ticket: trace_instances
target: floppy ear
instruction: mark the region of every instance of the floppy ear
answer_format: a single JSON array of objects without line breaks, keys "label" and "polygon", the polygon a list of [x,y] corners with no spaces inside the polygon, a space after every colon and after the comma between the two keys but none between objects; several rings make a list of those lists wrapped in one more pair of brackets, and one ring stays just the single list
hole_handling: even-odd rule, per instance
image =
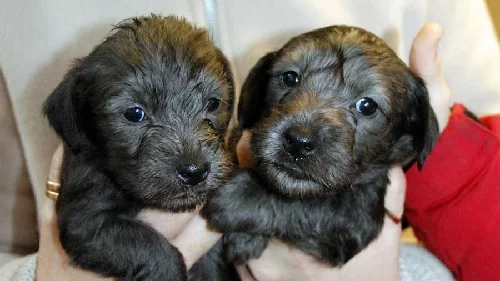
[{"label": "floppy ear", "polygon": [[79,98],[76,82],[78,74],[76,67],[67,73],[62,81],[50,95],[44,103],[43,112],[48,119],[51,126],[62,139],[67,146],[75,153],[77,153],[90,145],[90,142],[83,131],[81,122],[78,116],[79,106],[77,102]]},{"label": "floppy ear", "polygon": [[422,79],[412,75],[408,90],[410,95],[413,99],[412,110],[409,115],[408,125],[407,129],[413,138],[413,146],[417,153],[417,165],[420,170],[426,158],[431,151],[439,136],[438,123],[434,111],[430,105],[428,92]]},{"label": "floppy ear", "polygon": [[265,106],[268,83],[270,78],[269,71],[277,52],[270,52],[260,59],[255,66],[251,69],[249,74],[243,84],[240,97],[239,96],[238,113],[238,125],[240,129],[247,129],[251,127],[262,118],[267,108]]}]

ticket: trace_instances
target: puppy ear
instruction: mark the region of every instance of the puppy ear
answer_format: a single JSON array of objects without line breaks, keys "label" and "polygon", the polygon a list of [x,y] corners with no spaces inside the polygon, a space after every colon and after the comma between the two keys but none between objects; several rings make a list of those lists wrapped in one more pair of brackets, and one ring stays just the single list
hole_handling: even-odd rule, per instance
[{"label": "puppy ear", "polygon": [[407,129],[413,138],[413,145],[417,153],[417,165],[420,170],[426,158],[431,151],[439,136],[439,132],[437,119],[429,101],[429,94],[422,79],[412,75],[408,90],[413,98],[412,107],[413,107],[409,115],[409,120]]},{"label": "puppy ear", "polygon": [[239,96],[238,113],[238,126],[242,129],[246,129],[251,127],[263,117],[266,109],[265,103],[267,93],[267,89],[270,76],[269,71],[272,64],[275,58],[276,52],[270,52],[260,59],[255,66],[251,69],[249,74],[243,84],[240,97]]},{"label": "puppy ear", "polygon": [[47,118],[51,126],[62,139],[67,146],[75,153],[76,153],[91,144],[83,131],[78,116],[79,106],[77,103],[78,97],[76,81],[78,74],[78,70],[74,68],[65,75],[63,80],[49,96],[45,102],[43,108],[43,113]]}]

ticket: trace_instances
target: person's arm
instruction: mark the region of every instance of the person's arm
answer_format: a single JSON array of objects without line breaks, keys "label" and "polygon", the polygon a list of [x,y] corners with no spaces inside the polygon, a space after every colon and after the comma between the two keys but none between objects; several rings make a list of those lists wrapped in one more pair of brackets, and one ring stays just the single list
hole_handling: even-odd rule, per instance
[{"label": "person's arm", "polygon": [[500,203],[500,133],[500,116],[485,118],[485,124],[480,124],[468,115],[464,106],[458,103],[453,109],[448,123],[434,149],[428,158],[421,171],[413,167],[407,172],[407,189],[405,215],[420,240],[452,270],[457,280],[495,280],[499,278],[498,269],[500,258]]}]

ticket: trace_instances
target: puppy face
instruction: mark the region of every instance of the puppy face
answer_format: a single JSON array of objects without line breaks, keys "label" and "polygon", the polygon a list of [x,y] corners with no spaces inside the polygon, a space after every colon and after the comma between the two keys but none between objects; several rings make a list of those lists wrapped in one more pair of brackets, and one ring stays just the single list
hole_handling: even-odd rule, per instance
[{"label": "puppy face", "polygon": [[359,28],[340,26],[333,26],[312,31],[293,38],[279,50],[263,57],[252,70],[243,86],[239,107],[239,125],[243,128],[251,128],[254,134],[252,144],[258,168],[271,186],[287,196],[296,197],[318,196],[338,192],[359,181],[368,180],[371,170],[417,158],[419,166],[423,163],[438,135],[437,122],[429,105],[427,92],[421,80],[413,75],[405,65],[385,43],[374,35]]},{"label": "puppy face", "polygon": [[233,99],[233,83],[228,63],[220,51],[212,44],[205,30],[193,27],[183,20],[172,17],[153,16],[124,22],[116,27],[116,31],[86,57],[78,61],[47,101],[45,107],[45,112],[51,124],[74,154],[82,155],[112,177],[120,187],[138,202],[146,206],[165,208],[172,211],[188,210],[203,202],[207,193],[222,183],[230,175],[230,159],[223,147],[223,136],[230,117]]}]

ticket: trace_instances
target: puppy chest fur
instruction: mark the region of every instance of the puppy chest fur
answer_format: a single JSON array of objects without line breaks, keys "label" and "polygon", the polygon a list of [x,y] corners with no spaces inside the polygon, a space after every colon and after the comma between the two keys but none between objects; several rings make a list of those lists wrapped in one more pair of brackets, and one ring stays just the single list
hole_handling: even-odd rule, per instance
[{"label": "puppy chest fur", "polygon": [[226,252],[230,261],[242,263],[249,258],[260,256],[267,240],[272,237],[280,239],[333,266],[341,266],[377,237],[381,229],[384,216],[384,194],[388,183],[387,172],[393,164],[408,164],[415,161],[421,166],[438,136],[436,119],[428,101],[428,94],[421,79],[414,76],[406,66],[381,39],[362,29],[344,26],[333,26],[315,30],[293,38],[280,49],[263,57],[251,71],[243,86],[238,115],[240,128],[253,132],[252,145],[256,166],[253,170],[243,169],[210,200],[202,211],[214,228],[230,233],[225,236]]},{"label": "puppy chest fur", "polygon": [[175,17],[152,16],[127,20],[116,26],[112,34],[86,57],[78,60],[46,102],[44,111],[51,125],[63,140],[65,147],[61,192],[57,204],[58,224],[61,232],[60,239],[72,262],[85,269],[107,276],[119,277],[125,280],[186,280],[186,271],[180,253],[157,232],[135,218],[138,211],[145,207],[162,209],[175,212],[191,210],[205,202],[207,195],[229,178],[232,166],[229,155],[223,146],[223,139],[231,113],[233,98],[233,82],[228,62],[219,50],[212,44],[206,31]]}]

